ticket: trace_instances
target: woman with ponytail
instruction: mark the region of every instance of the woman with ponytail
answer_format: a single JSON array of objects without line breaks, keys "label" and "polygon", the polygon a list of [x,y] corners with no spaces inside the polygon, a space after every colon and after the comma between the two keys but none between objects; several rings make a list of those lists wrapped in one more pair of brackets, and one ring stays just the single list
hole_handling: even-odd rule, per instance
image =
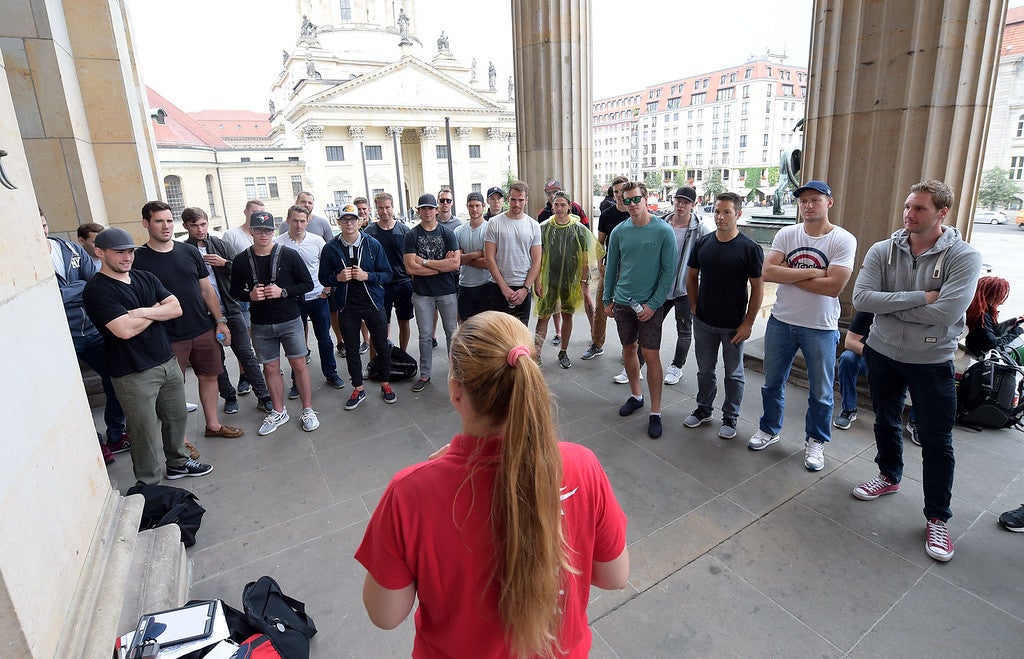
[{"label": "woman with ponytail", "polygon": [[526,327],[512,315],[486,311],[467,320],[457,331],[450,347],[449,398],[462,421],[462,431],[431,460],[404,469],[393,477],[373,514],[356,557],[368,571],[362,596],[369,616],[376,626],[391,630],[405,619],[418,597],[413,657],[587,657],[591,639],[586,616],[590,585],[616,590],[626,586],[629,564],[625,541],[626,518],[595,455],[582,445],[557,442],[547,384],[531,354],[532,337]]}]

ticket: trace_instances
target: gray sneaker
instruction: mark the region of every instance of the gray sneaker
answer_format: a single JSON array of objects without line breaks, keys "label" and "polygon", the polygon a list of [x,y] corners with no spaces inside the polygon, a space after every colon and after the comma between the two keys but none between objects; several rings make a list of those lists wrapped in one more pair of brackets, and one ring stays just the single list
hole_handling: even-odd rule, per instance
[{"label": "gray sneaker", "polygon": [[712,411],[698,407],[683,421],[684,425],[689,428],[695,428],[703,424],[711,421],[712,417]]},{"label": "gray sneaker", "polygon": [[274,432],[279,427],[287,422],[290,418],[286,409],[280,412],[275,411],[271,411],[265,419],[258,431],[258,435],[264,436]]},{"label": "gray sneaker", "polygon": [[857,410],[849,411],[843,410],[839,416],[834,419],[833,424],[836,428],[843,429],[849,429],[853,421],[857,419]]},{"label": "gray sneaker", "polygon": [[779,441],[779,435],[773,435],[758,429],[750,439],[748,442],[748,449],[758,451],[765,449],[766,447]]},{"label": "gray sneaker", "polygon": [[591,344],[589,348],[582,354],[581,359],[588,360],[592,359],[597,356],[604,354],[604,350],[603,347]]},{"label": "gray sneaker", "polygon": [[725,439],[731,439],[735,438],[737,434],[736,425],[736,418],[723,418],[722,424],[718,433],[718,437]]},{"label": "gray sneaker", "polygon": [[302,425],[302,429],[307,432],[311,432],[319,428],[320,424],[316,412],[311,408],[308,407],[303,409],[300,418]]}]

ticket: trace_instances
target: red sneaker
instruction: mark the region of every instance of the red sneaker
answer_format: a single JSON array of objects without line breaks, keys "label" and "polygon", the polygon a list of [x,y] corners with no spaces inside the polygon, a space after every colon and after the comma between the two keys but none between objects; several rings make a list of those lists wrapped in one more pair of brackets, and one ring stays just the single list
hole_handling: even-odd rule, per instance
[{"label": "red sneaker", "polygon": [[392,404],[396,402],[397,398],[396,394],[390,385],[391,384],[381,384],[381,395],[385,403]]},{"label": "red sneaker", "polygon": [[936,518],[928,519],[926,530],[927,538],[925,546],[926,552],[931,558],[943,562],[947,562],[953,557],[954,551],[947,527],[945,522]]},{"label": "red sneaker", "polygon": [[860,500],[868,501],[876,499],[880,496],[897,492],[899,489],[899,483],[890,482],[884,475],[880,474],[872,480],[861,484],[854,488],[853,495]]},{"label": "red sneaker", "polygon": [[104,444],[100,444],[101,450],[105,464],[108,466],[114,463],[116,459],[108,447]]}]

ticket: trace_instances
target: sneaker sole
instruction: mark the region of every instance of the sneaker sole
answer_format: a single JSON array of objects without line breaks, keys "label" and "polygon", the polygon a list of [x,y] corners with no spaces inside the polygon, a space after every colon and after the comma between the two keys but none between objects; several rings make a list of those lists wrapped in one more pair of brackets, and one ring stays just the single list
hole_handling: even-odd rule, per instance
[{"label": "sneaker sole", "polygon": [[230,415],[239,413],[239,407],[235,406],[237,407],[231,408],[225,407],[223,411],[225,412],[223,413]]},{"label": "sneaker sole", "polygon": [[1024,533],[1024,526],[1020,527],[1013,527],[1009,526],[1001,521],[998,523],[1001,527],[1008,531],[1016,533]]},{"label": "sneaker sole", "polygon": [[701,418],[696,424],[692,424],[687,421],[689,420],[684,420],[684,426],[690,428],[696,428],[702,425],[711,421],[711,417],[710,416],[706,418]]},{"label": "sneaker sole", "polygon": [[759,451],[763,450],[769,446],[779,441],[779,437],[775,436],[765,443],[759,446],[755,446],[749,443],[748,444],[748,449],[754,451]]},{"label": "sneaker sole", "polygon": [[362,402],[367,398],[363,397],[353,404],[346,403],[345,408],[344,406],[345,411],[351,411],[356,409]]},{"label": "sneaker sole", "polygon": [[872,501],[886,495],[898,493],[899,489],[892,490],[878,494],[872,495],[858,490],[856,487],[853,491],[853,495],[858,499],[864,501]]},{"label": "sneaker sole", "polygon": [[391,399],[390,400],[382,397],[383,401],[387,404],[393,404],[397,402],[397,398]]},{"label": "sneaker sole", "polygon": [[814,466],[810,465],[805,461],[804,465],[806,470],[813,472],[819,471],[823,469],[824,468],[824,464],[823,464],[819,466]]},{"label": "sneaker sole", "polygon": [[166,480],[176,480],[187,477],[199,477],[207,475],[213,471],[212,466],[210,469],[201,473],[196,473],[168,474],[166,476]]},{"label": "sneaker sole", "polygon": [[581,355],[581,359],[584,360],[590,360],[594,358],[603,354],[603,350],[602,352],[591,354],[588,356],[587,354]]},{"label": "sneaker sole", "polygon": [[312,432],[316,430],[320,427],[320,425],[319,420],[316,425],[312,427],[308,428],[306,426],[304,422],[302,426],[303,431],[308,432]]},{"label": "sneaker sole", "polygon": [[845,430],[850,428],[852,424],[841,425],[839,421],[834,421],[832,425],[836,428]]},{"label": "sneaker sole", "polygon": [[925,545],[926,553],[929,557],[935,560],[942,562],[946,562],[950,561],[956,551],[952,551],[947,554],[943,553],[941,554],[933,551],[927,543]]}]

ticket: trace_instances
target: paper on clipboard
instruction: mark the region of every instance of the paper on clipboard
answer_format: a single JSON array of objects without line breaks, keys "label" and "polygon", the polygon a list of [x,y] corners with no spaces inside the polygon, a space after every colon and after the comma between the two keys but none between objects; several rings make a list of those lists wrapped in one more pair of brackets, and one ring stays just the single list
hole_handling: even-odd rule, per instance
[{"label": "paper on clipboard", "polygon": [[[224,614],[221,600],[216,600],[216,608],[214,614],[212,631],[209,636],[198,640],[162,647],[158,655],[158,659],[176,659],[189,653],[215,644],[225,639],[229,638],[230,634]],[[135,634],[134,630],[120,637],[117,649],[119,659],[124,659],[125,653],[132,643]]]}]

